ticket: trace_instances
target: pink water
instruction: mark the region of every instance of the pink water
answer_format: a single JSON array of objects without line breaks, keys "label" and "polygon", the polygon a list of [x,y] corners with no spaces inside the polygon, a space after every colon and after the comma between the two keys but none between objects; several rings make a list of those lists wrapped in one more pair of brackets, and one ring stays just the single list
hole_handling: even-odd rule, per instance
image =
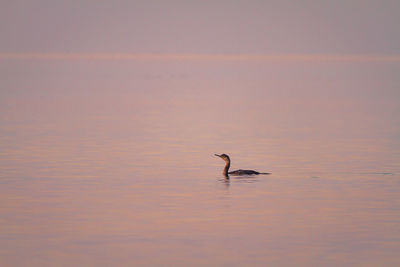
[{"label": "pink water", "polygon": [[[95,60],[79,59],[69,60],[9,59],[0,63],[0,265],[5,266],[229,266],[398,266],[400,262],[400,81],[398,62],[206,60]],[[224,179],[222,175],[223,163],[214,153],[230,154],[233,169],[252,169],[273,173],[267,176]]]}]

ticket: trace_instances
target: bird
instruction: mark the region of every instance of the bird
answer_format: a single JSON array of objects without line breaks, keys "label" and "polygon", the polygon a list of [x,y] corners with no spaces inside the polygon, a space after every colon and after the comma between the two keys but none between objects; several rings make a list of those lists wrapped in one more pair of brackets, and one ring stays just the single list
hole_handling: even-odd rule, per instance
[{"label": "bird", "polygon": [[217,156],[224,160],[226,164],[223,171],[224,176],[229,177],[229,175],[262,175],[260,174],[267,175],[271,173],[259,172],[252,170],[243,170],[241,169],[229,172],[230,165],[231,161],[229,156],[226,154],[220,154],[222,155],[215,154],[215,156]]}]

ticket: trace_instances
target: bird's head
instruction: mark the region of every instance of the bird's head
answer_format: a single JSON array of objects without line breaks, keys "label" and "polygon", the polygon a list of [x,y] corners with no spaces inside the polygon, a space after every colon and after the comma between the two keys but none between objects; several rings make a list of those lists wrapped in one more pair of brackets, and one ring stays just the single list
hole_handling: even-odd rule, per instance
[{"label": "bird's head", "polygon": [[215,156],[217,156],[224,160],[226,162],[230,162],[230,159],[228,155],[226,154],[220,154],[222,155],[215,154]]}]

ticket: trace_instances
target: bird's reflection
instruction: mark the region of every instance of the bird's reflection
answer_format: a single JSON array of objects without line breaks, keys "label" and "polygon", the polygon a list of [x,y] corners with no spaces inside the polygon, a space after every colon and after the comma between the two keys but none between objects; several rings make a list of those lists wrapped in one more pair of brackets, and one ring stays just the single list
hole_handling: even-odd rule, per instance
[{"label": "bird's reflection", "polygon": [[225,187],[225,188],[229,188],[230,186],[230,179],[228,175],[224,176],[223,178],[219,178],[218,181],[222,183]]},{"label": "bird's reflection", "polygon": [[233,176],[225,175],[222,179],[222,177],[218,179],[219,182],[225,185],[226,189],[227,187],[228,189],[231,184],[231,181],[235,183],[253,183],[258,182],[261,180],[256,176],[251,175],[245,176]]},{"label": "bird's reflection", "polygon": [[232,178],[236,181],[234,182],[245,183],[253,183],[258,182],[261,180],[258,177],[254,176],[235,176]]}]

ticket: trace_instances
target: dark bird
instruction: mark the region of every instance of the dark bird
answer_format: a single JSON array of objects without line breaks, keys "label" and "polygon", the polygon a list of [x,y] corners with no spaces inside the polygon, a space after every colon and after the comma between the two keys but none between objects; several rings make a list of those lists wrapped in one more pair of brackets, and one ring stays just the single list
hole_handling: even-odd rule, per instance
[{"label": "dark bird", "polygon": [[217,156],[224,160],[226,164],[224,168],[223,173],[225,176],[232,175],[258,175],[262,174],[267,175],[271,173],[256,172],[258,171],[250,170],[243,170],[241,169],[229,172],[230,164],[231,162],[229,156],[225,154],[220,154],[222,155],[215,154],[215,156]]}]

